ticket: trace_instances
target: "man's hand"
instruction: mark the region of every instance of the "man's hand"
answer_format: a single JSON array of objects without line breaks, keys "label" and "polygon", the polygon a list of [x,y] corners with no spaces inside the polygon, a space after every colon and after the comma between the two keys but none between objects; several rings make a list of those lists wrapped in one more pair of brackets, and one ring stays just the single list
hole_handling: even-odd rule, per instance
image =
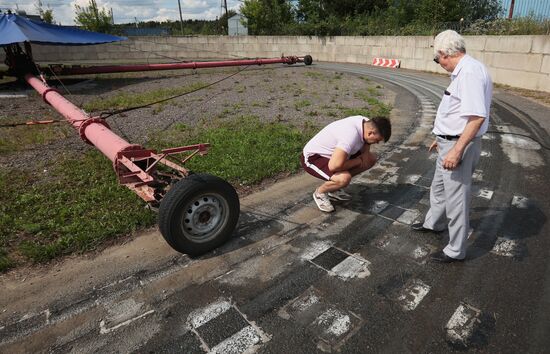
[{"label": "man's hand", "polygon": [[445,157],[443,161],[443,165],[444,169],[451,170],[453,170],[457,168],[461,160],[462,156],[462,152],[458,149],[455,147],[451,148]]},{"label": "man's hand", "polygon": [[367,152],[365,153],[364,153],[359,156],[361,159],[361,169],[368,169],[370,168],[377,162],[378,158],[376,154],[368,152]]},{"label": "man's hand", "polygon": [[438,148],[437,139],[434,139],[434,140],[430,146],[429,148],[429,152],[430,152],[435,149],[436,151],[440,150]]},{"label": "man's hand", "polygon": [[450,149],[443,161],[443,167],[448,170],[453,170],[457,168],[460,163],[463,154],[468,144],[472,141],[482,125],[484,121],[484,118],[479,116],[470,116],[463,132],[451,150]]}]

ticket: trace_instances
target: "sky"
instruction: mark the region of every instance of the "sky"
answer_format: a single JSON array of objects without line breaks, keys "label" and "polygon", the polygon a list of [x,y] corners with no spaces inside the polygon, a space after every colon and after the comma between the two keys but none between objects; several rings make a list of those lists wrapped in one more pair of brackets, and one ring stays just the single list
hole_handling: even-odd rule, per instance
[{"label": "sky", "polygon": [[[107,9],[112,9],[115,23],[126,23],[138,21],[148,21],[153,20],[157,21],[174,20],[179,20],[178,0],[96,0],[99,7],[103,7]],[[223,0],[180,0],[183,19],[199,19],[212,20],[219,16],[222,12],[221,4]],[[87,6],[90,0],[41,0],[45,10],[49,7],[53,10],[54,22],[64,25],[75,25],[74,21],[75,5]],[[0,9],[13,9],[17,8],[25,11],[29,14],[37,14],[36,5],[39,0],[0,0]],[[238,11],[241,4],[240,0],[227,0],[228,9]]]}]

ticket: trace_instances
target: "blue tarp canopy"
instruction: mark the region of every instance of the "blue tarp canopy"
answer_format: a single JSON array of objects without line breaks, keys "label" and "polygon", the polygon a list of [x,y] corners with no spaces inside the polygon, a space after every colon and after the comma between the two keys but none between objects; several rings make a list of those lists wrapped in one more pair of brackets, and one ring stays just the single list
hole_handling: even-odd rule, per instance
[{"label": "blue tarp canopy", "polygon": [[125,40],[128,38],[82,30],[70,27],[66,27],[44,23],[39,21],[35,21],[15,14],[2,14],[0,17],[0,46],[28,41],[33,43],[63,45],[84,45],[99,44]]}]

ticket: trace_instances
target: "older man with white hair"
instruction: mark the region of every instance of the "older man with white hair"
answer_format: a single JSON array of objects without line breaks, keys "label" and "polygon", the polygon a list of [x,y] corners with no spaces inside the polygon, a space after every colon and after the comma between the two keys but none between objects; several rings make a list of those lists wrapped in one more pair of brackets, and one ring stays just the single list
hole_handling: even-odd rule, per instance
[{"label": "older man with white hair", "polygon": [[488,128],[492,95],[492,80],[485,66],[480,62],[466,54],[465,39],[455,31],[448,30],[440,33],[434,38],[434,61],[451,74],[451,82],[445,91],[438,109],[433,130],[436,137],[428,150],[438,149],[438,156],[435,172],[430,191],[430,207],[423,222],[411,225],[413,230],[423,232],[438,232],[448,228],[449,232],[449,243],[443,250],[431,255],[431,261],[446,263],[465,260],[466,252],[466,243],[470,227],[469,218],[472,176],[479,159],[481,148],[481,138]]}]

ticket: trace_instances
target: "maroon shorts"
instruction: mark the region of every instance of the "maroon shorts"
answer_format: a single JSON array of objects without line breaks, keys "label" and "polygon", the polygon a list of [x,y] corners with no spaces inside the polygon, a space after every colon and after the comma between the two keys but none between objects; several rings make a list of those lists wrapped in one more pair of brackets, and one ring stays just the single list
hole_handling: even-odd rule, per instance
[{"label": "maroon shorts", "polygon": [[[335,173],[329,170],[328,164],[330,159],[326,157],[316,154],[310,155],[306,162],[303,152],[300,157],[301,164],[304,170],[311,175],[317,178],[328,181],[332,176]],[[359,151],[351,156],[350,159],[360,156],[361,152]]]}]

